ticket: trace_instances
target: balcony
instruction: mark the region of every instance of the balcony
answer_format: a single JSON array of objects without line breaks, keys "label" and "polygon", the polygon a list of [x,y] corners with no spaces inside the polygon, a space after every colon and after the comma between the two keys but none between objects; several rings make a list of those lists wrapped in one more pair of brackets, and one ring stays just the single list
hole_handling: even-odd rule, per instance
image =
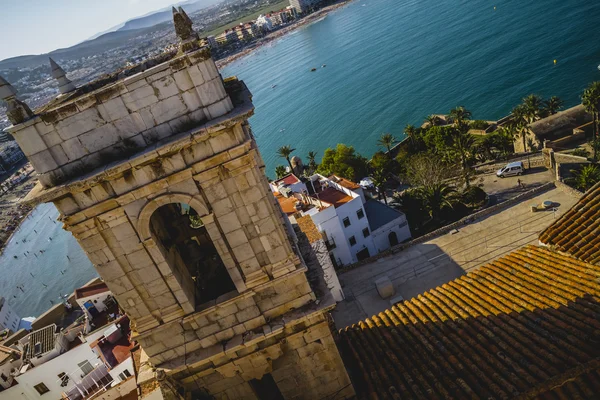
[{"label": "balcony", "polygon": [[[88,399],[100,392],[107,390],[111,385],[113,379],[109,372],[107,367],[103,363],[99,363],[92,367],[90,364],[81,368],[79,368],[66,376],[59,378],[62,382],[61,386],[71,384],[70,388],[63,393],[62,398],[65,400],[77,400]],[[90,366],[94,369],[89,370]]]}]

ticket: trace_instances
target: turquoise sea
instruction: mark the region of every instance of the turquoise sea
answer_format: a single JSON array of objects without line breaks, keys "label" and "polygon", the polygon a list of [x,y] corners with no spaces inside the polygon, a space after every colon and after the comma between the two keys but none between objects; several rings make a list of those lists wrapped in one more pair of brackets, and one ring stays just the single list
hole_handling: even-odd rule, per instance
[{"label": "turquoise sea", "polygon": [[[303,27],[223,69],[223,76],[235,75],[244,80],[253,93],[256,115],[250,120],[270,176],[276,165],[284,163],[275,154],[277,148],[285,144],[292,145],[303,158],[311,150],[319,152],[340,142],[354,145],[358,151],[369,157],[377,149],[376,140],[382,132],[390,132],[400,138],[406,124],[420,124],[426,115],[445,112],[456,105],[465,105],[479,119],[496,119],[506,115],[526,94],[535,93],[545,96],[558,95],[570,106],[578,102],[581,91],[589,82],[600,79],[600,29],[600,2],[593,0],[456,0],[444,1],[422,0],[357,0],[331,13],[325,19]],[[68,293],[97,274],[71,235],[52,221],[59,214],[51,204],[38,208],[22,226],[0,258],[0,295],[7,297],[21,316],[38,315],[58,299],[59,294]],[[44,257],[21,256],[24,251],[38,251],[45,248]]]},{"label": "turquoise sea", "polygon": [[250,122],[271,177],[276,166],[285,162],[274,154],[279,146],[289,144],[296,148],[296,154],[304,158],[310,150],[319,152],[340,142],[352,145],[367,157],[377,150],[376,141],[382,132],[390,132],[401,139],[405,124],[420,125],[428,114],[443,113],[460,104],[468,107],[476,119],[497,119],[506,115],[526,94],[535,93],[546,97],[557,95],[569,106],[577,104],[582,90],[589,82],[600,79],[600,29],[600,2],[593,0],[457,0],[445,1],[423,0],[356,0],[329,15],[323,20],[296,31],[254,54],[231,64],[222,71],[223,76],[236,75],[245,82],[253,94],[256,113]]}]

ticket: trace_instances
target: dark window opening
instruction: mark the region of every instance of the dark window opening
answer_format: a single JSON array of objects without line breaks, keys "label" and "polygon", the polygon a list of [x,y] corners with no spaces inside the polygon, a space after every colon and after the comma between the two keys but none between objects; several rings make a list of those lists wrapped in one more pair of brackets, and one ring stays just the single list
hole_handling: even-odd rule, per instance
[{"label": "dark window opening", "polygon": [[356,212],[357,214],[358,219],[362,219],[364,216],[364,212],[362,208],[360,209]]},{"label": "dark window opening", "polygon": [[213,300],[222,295],[236,289],[234,284],[213,243],[201,219],[195,210],[186,204],[174,203],[159,207],[151,217],[150,224],[152,235],[161,250],[179,283],[188,297],[197,304],[201,304]]},{"label": "dark window opening", "polygon": [[351,246],[357,245],[356,244],[357,242],[355,236],[351,236],[349,239],[349,242]]},{"label": "dark window opening", "polygon": [[396,232],[392,231],[388,236],[389,242],[391,247],[398,245],[398,240]]},{"label": "dark window opening", "polygon": [[127,370],[129,369],[126,369],[120,373],[119,376],[119,377],[121,381],[125,380],[131,376],[131,373]]},{"label": "dark window opening", "polygon": [[359,261],[365,260],[366,259],[370,257],[370,254],[368,248],[365,248],[360,251],[356,253],[357,259]]},{"label": "dark window opening", "polygon": [[344,228],[345,227],[347,227],[351,225],[349,218],[350,217],[347,217],[343,219]]},{"label": "dark window opening", "polygon": [[370,233],[369,228],[364,228],[362,232],[364,237],[366,238],[366,237],[370,236]]},{"label": "dark window opening", "polygon": [[260,379],[253,379],[248,382],[259,400],[283,400],[284,398],[278,387],[271,374],[267,373]]},{"label": "dark window opening", "polygon": [[40,383],[36,385],[35,384],[34,389],[41,395],[42,395],[50,391],[44,383]]},{"label": "dark window opening", "polygon": [[0,373],[0,378],[4,381],[6,382],[8,379],[8,377],[2,373],[1,375]]}]

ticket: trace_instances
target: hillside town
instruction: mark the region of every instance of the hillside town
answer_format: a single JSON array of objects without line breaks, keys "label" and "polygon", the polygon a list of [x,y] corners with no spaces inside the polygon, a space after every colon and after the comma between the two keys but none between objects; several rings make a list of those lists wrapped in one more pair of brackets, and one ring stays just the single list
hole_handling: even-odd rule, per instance
[{"label": "hillside town", "polygon": [[20,318],[8,297],[0,296],[0,399],[128,400],[253,399],[509,399],[592,399],[600,397],[600,320],[600,252],[597,232],[600,221],[599,123],[600,82],[591,82],[581,94],[581,104],[566,108],[558,97],[525,96],[505,118],[477,121],[463,105],[426,117],[421,126],[406,125],[403,139],[383,132],[377,142],[380,149],[368,159],[347,143],[326,149],[320,160],[314,151],[301,158],[292,144],[281,144],[275,178],[270,180],[249,119],[256,113],[252,92],[240,78],[222,76],[217,60],[314,11],[317,3],[291,0],[290,5],[205,37],[198,32],[195,18],[180,7],[173,9],[163,49],[98,75],[74,75],[77,66],[51,57],[46,67],[48,98],[22,96],[18,87],[0,71],[0,98],[6,108],[6,127],[0,139],[0,245],[10,244],[11,235],[30,209],[49,202],[57,208],[61,227],[77,241],[99,276],[74,290],[36,318]]}]

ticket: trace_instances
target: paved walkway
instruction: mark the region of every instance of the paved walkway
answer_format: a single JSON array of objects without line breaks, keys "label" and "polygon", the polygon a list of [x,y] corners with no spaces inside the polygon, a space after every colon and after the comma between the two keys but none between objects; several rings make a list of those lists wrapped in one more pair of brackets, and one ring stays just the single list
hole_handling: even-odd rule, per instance
[{"label": "paved walkway", "polygon": [[[375,288],[374,281],[383,275],[391,278],[397,293],[408,299],[451,280],[463,274],[528,244],[538,244],[538,234],[577,201],[557,188],[553,189],[538,196],[483,218],[469,225],[464,226],[454,233],[449,233],[424,243],[413,246],[399,253],[394,254],[340,275],[339,278],[347,299],[338,305],[333,314],[337,327],[342,328],[390,307],[389,301],[380,298]],[[557,210],[531,213],[531,205],[540,204],[547,199],[558,204]]]}]

